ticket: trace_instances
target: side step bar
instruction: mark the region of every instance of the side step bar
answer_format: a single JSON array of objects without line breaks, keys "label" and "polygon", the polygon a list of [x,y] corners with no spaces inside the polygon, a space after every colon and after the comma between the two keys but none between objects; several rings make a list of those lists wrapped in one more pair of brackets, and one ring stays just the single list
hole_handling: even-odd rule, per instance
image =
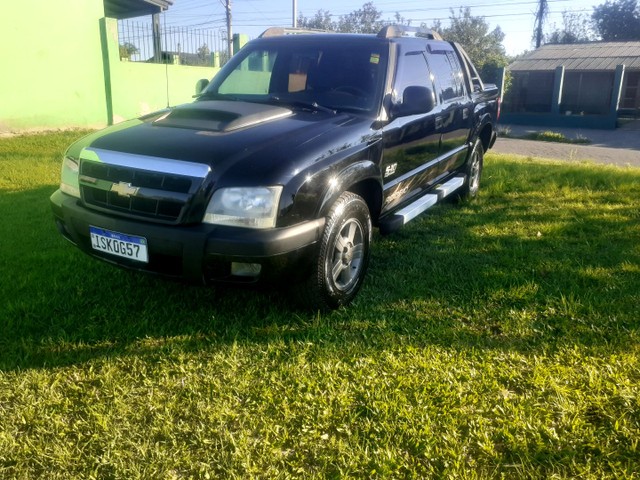
[{"label": "side step bar", "polygon": [[465,183],[465,176],[457,176],[440,185],[429,193],[422,196],[380,223],[379,228],[381,234],[386,235],[394,232],[413,219],[459,188]]}]

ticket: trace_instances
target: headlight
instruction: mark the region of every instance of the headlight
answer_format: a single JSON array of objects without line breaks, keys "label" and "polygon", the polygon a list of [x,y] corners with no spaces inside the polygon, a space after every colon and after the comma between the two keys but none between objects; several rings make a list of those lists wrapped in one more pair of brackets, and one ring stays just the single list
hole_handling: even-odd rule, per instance
[{"label": "headlight", "polygon": [[213,195],[205,213],[203,221],[206,223],[237,226],[252,228],[271,228],[275,226],[282,186],[274,187],[244,187],[224,188],[216,191]]},{"label": "headlight", "polygon": [[66,156],[65,157],[62,166],[60,190],[69,195],[80,198],[79,181],[78,182],[79,174],[79,160]]}]

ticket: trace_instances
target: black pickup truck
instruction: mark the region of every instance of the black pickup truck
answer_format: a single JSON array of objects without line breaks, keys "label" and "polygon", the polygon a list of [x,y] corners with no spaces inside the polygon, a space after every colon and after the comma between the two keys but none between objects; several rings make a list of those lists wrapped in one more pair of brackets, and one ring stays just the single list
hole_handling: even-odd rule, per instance
[{"label": "black pickup truck", "polygon": [[473,197],[478,191],[484,152],[493,145],[499,109],[499,89],[483,83],[461,45],[444,41],[433,32],[388,26],[377,35],[302,33],[273,28],[241,49],[199,93],[192,103],[170,108],[93,133],[72,145],[64,156],[60,187],[50,199],[59,233],[88,254],[125,267],[201,282],[268,283],[278,280],[299,287],[311,307],[334,308],[350,302],[361,288],[368,265],[373,226],[385,234],[397,229],[446,196]]}]

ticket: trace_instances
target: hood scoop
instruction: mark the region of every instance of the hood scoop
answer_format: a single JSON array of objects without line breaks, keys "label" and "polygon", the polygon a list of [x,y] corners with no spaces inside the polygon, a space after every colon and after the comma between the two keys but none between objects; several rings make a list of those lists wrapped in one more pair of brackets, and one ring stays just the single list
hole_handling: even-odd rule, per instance
[{"label": "hood scoop", "polygon": [[202,101],[176,107],[167,114],[152,123],[159,126],[194,129],[217,132],[228,132],[253,126],[292,115],[292,110],[276,106],[236,101]]}]

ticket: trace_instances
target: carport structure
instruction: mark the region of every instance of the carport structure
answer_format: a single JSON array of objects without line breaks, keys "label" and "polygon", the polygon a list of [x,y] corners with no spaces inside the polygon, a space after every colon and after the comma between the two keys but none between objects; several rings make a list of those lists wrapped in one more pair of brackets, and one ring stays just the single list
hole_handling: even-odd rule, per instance
[{"label": "carport structure", "polygon": [[503,121],[507,123],[538,125],[598,128],[615,128],[620,115],[638,116],[640,112],[640,42],[589,42],[589,43],[545,45],[515,61],[508,68],[513,80],[510,90],[505,98]]}]

